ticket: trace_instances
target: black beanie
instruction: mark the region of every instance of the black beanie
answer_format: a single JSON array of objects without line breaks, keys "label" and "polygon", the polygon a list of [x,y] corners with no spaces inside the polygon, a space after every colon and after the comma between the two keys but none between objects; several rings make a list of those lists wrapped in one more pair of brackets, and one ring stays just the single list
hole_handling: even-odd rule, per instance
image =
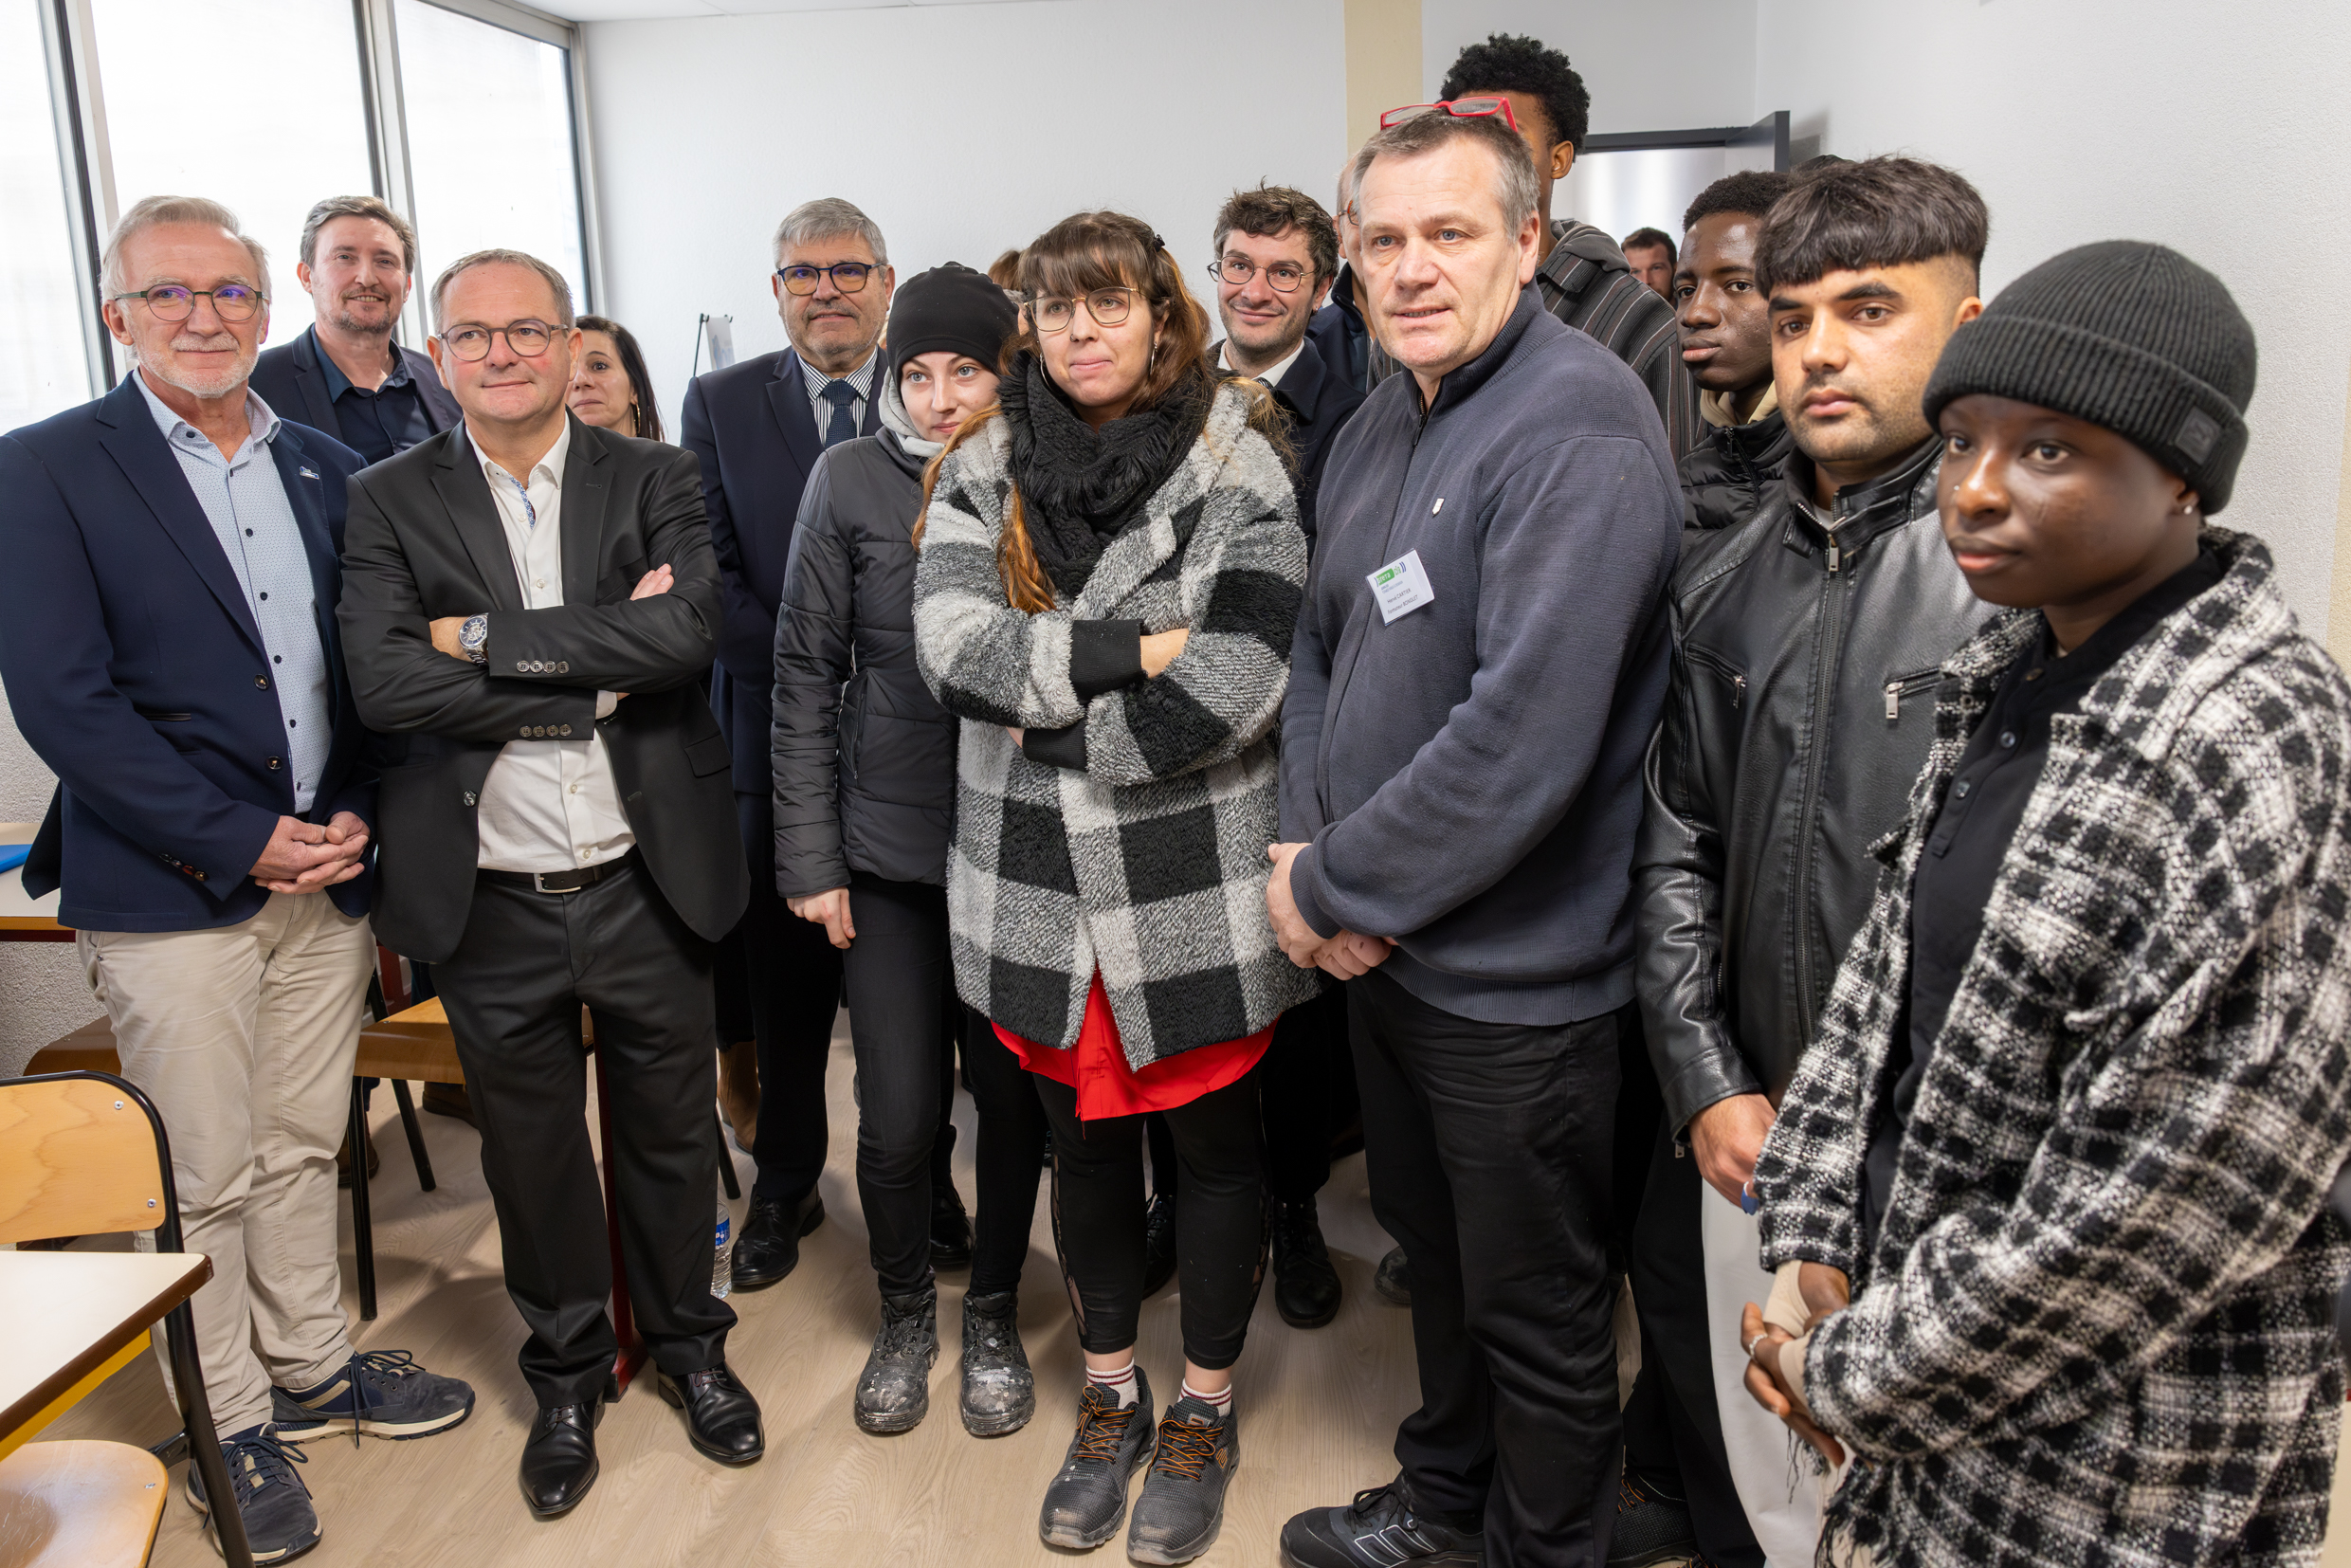
[{"label": "black beanie", "polygon": [[2204,514],[2218,513],[2226,503],[2249,438],[2243,412],[2255,388],[2256,350],[2253,330],[2218,278],[2173,249],[2145,242],[2109,241],[2076,247],[2035,266],[2002,290],[1977,320],[1958,328],[1943,351],[1923,397],[1930,427],[1952,400],[1977,392],[2011,398],[2087,420],[2123,435],[2196,489]]},{"label": "black beanie", "polygon": [[1004,290],[984,274],[951,261],[916,276],[898,287],[892,301],[887,325],[889,370],[895,384],[908,359],[928,352],[950,352],[969,356],[994,372],[1003,345],[1016,331],[1018,313]]}]

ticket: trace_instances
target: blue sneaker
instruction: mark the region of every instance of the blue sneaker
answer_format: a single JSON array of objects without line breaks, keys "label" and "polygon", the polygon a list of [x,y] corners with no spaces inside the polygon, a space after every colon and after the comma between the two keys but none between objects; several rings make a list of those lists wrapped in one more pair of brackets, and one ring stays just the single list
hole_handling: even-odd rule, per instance
[{"label": "blue sneaker", "polygon": [[[220,1443],[254,1563],[282,1563],[306,1553],[319,1544],[321,1531],[309,1492],[291,1466],[305,1458],[278,1440],[266,1424],[233,1432]],[[209,1519],[211,1512],[198,1468],[191,1462],[187,1469],[187,1495],[191,1504]],[[222,1550],[216,1530],[211,1537],[216,1551]]]},{"label": "blue sneaker", "polygon": [[414,1439],[448,1430],[465,1421],[474,1408],[475,1394],[466,1382],[424,1371],[406,1351],[380,1351],[355,1355],[341,1371],[309,1391],[272,1387],[272,1428],[279,1440],[295,1444],[348,1428],[355,1442],[360,1434],[393,1440]]}]

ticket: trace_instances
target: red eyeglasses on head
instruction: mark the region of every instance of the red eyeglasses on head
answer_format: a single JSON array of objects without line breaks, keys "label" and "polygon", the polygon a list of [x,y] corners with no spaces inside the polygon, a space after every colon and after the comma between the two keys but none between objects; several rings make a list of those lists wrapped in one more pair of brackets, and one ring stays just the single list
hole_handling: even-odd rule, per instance
[{"label": "red eyeglasses on head", "polygon": [[1440,113],[1455,118],[1467,119],[1499,116],[1514,134],[1520,131],[1508,102],[1504,99],[1494,97],[1476,97],[1398,107],[1387,111],[1380,117],[1380,128],[1384,130],[1401,121],[1428,114]]}]

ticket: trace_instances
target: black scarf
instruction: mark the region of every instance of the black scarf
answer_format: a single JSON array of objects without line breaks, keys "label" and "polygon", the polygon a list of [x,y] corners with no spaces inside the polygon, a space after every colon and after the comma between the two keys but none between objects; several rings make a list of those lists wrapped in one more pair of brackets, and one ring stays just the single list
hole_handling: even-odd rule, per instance
[{"label": "black scarf", "polygon": [[1034,355],[1023,353],[997,391],[1010,429],[1012,478],[1021,494],[1030,543],[1063,599],[1080,593],[1106,546],[1141,519],[1148,500],[1182,462],[1204,427],[1212,398],[1212,384],[1205,373],[1183,377],[1156,406],[1092,428],[1078,415]]}]

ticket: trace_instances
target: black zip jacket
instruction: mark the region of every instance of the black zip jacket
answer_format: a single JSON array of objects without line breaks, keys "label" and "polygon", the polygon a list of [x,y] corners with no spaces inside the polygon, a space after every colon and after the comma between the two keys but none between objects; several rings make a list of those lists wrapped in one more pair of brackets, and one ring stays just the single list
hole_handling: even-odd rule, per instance
[{"label": "black zip jacket", "polygon": [[1738,526],[1777,496],[1795,445],[1782,414],[1777,410],[1765,418],[1733,428],[1707,425],[1694,447],[1679,460],[1678,470],[1684,495],[1686,530],[1712,532]]},{"label": "black zip jacket", "polygon": [[1783,1094],[1813,1034],[1838,962],[1869,909],[1880,867],[1868,846],[1903,822],[1909,790],[1927,755],[1941,664],[1996,611],[1973,596],[1944,544],[1935,502],[1940,442],[1931,440],[1889,475],[1838,494],[1827,528],[1810,499],[1811,463],[1795,453],[1767,503],[1742,524],[1692,537],[1669,590],[1674,649],[1664,717],[1645,767],[1646,806],[1634,855],[1639,997],[1652,1059],[1676,1134],[1705,1105],[1739,1093]]}]

